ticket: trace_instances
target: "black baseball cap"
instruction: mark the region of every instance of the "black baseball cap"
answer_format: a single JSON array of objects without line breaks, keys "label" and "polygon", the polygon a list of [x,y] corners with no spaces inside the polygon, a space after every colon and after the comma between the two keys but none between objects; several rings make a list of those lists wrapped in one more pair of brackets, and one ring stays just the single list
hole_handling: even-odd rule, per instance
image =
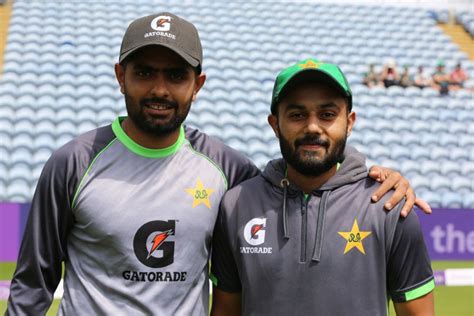
[{"label": "black baseball cap", "polygon": [[180,56],[193,67],[201,68],[203,56],[201,43],[197,29],[193,24],[169,12],[163,12],[136,19],[131,23],[124,34],[120,50],[119,63],[122,63],[126,58],[139,49],[151,45],[159,45],[170,49]]}]

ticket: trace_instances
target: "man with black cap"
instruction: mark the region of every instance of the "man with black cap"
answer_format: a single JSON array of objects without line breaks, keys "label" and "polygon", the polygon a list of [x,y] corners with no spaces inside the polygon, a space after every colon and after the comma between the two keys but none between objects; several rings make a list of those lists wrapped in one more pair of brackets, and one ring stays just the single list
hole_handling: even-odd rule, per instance
[{"label": "man with black cap", "polygon": [[[206,79],[202,71],[202,50],[198,33],[194,25],[175,15],[165,12],[138,19],[132,22],[125,33],[115,70],[121,91],[124,95],[128,116],[117,118],[112,124],[81,135],[55,152],[46,164],[38,183],[21,247],[17,268],[12,282],[7,315],[28,314],[40,315],[46,313],[61,278],[62,264],[65,264],[64,293],[59,310],[59,315],[207,315],[209,294],[208,265],[212,234],[221,198],[226,190],[260,173],[258,169],[246,158],[213,138],[183,125],[191,105]],[[375,192],[380,196],[392,186],[398,187],[398,195],[392,195],[393,205],[406,195],[412,204],[415,200],[413,191],[397,172],[385,181],[386,188]]]},{"label": "man with black cap", "polygon": [[306,59],[281,71],[276,79],[268,121],[279,140],[283,158],[270,161],[261,175],[243,182],[230,190],[224,195],[213,238],[212,271],[214,286],[212,315],[386,315],[388,298],[393,300],[398,315],[434,315],[433,296],[434,281],[429,259],[415,211],[406,218],[400,219],[398,210],[388,213],[383,211],[384,198],[375,203],[370,203],[370,195],[380,185],[368,177],[364,156],[352,148],[346,146],[346,139],[351,134],[356,115],[352,110],[352,94],[345,76],[337,66],[312,59]]},{"label": "man with black cap", "polygon": [[134,20],[125,33],[115,70],[121,91],[125,96],[128,117],[119,117],[112,124],[81,135],[55,152],[44,168],[32,204],[15,274],[12,282],[7,315],[44,315],[50,306],[54,292],[61,279],[62,264],[65,263],[64,292],[59,309],[59,315],[207,315],[209,307],[208,265],[212,234],[221,197],[228,188],[258,174],[259,170],[247,158],[205,134],[182,126],[190,107],[205,80],[205,75],[201,72],[202,48],[196,28],[190,23],[173,14],[166,12]]}]

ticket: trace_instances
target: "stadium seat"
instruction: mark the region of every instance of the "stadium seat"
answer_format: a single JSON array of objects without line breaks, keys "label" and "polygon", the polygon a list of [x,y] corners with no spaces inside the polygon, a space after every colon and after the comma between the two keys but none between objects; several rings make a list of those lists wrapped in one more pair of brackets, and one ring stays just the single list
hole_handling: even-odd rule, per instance
[{"label": "stadium seat", "polygon": [[6,194],[8,201],[12,202],[23,203],[27,202],[31,197],[31,188],[28,182],[23,179],[12,179],[7,185],[7,190]]},{"label": "stadium seat", "polygon": [[470,193],[466,194],[463,195],[462,207],[466,209],[474,209],[474,196],[471,191]]},{"label": "stadium seat", "polygon": [[[229,3],[207,1],[188,3],[161,3],[160,8],[182,14],[196,21],[202,39],[205,56],[204,69],[208,76],[206,84],[199,94],[186,123],[203,129],[248,153],[261,168],[269,158],[280,156],[278,142],[265,120],[274,79],[280,69],[301,58],[311,56],[338,63],[350,81],[358,118],[349,142],[369,154],[369,161],[385,162],[412,176],[426,176],[426,172],[448,180],[454,177],[451,186],[466,189],[465,180],[457,182],[454,178],[473,173],[467,163],[474,160],[472,93],[462,90],[441,98],[436,90],[398,87],[368,89],[361,81],[369,63],[374,63],[378,71],[387,57],[395,58],[400,68],[405,62],[414,74],[418,65],[423,65],[427,74],[434,72],[438,59],[444,59],[448,70],[460,59],[470,77],[474,79],[474,63],[437,27],[436,22],[424,9],[396,7],[386,10],[383,6],[339,5],[316,3],[259,3],[255,2]],[[36,179],[47,156],[55,149],[80,133],[95,127],[109,124],[117,115],[127,113],[114,76],[113,68],[126,25],[135,17],[151,11],[155,5],[148,1],[112,0],[104,2],[57,2],[16,0],[10,21],[8,40],[4,56],[3,74],[0,78],[0,151],[0,162],[7,166],[12,153],[17,160],[19,153],[29,151],[33,153],[34,169],[30,170],[32,179]],[[425,187],[430,200],[441,207],[454,199]],[[462,205],[472,205],[463,192]],[[12,194],[16,200],[22,198],[19,192]],[[450,192],[442,185],[441,192]]]},{"label": "stadium seat", "polygon": [[445,207],[454,208],[461,208],[463,207],[464,199],[463,194],[458,192],[443,192],[442,197],[442,203]]},{"label": "stadium seat", "polygon": [[414,175],[410,180],[411,185],[415,188],[415,192],[419,192],[432,190],[430,186],[430,184],[431,180],[423,175]]},{"label": "stadium seat", "polygon": [[439,175],[434,175],[429,178],[430,182],[430,189],[437,192],[446,192],[451,190],[451,179],[449,178],[445,178]]},{"label": "stadium seat", "polygon": [[458,192],[467,193],[474,191],[474,180],[473,178],[469,178],[465,176],[461,176],[459,177],[452,177],[451,187],[452,191]]}]

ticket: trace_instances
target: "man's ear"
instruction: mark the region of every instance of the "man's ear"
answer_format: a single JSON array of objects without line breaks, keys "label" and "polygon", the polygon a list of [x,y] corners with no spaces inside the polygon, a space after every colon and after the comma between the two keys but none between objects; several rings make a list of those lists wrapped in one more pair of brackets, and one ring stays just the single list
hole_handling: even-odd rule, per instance
[{"label": "man's ear", "polygon": [[353,111],[349,113],[347,120],[347,136],[350,136],[352,131],[352,129],[356,120],[356,113]]},{"label": "man's ear", "polygon": [[276,115],[270,114],[267,119],[269,124],[272,128],[274,132],[276,137],[279,138],[279,134],[278,119]]},{"label": "man's ear", "polygon": [[197,95],[200,90],[204,84],[206,80],[206,75],[204,72],[200,72],[202,73],[196,77],[195,87],[194,88],[192,101],[195,101]]},{"label": "man's ear", "polygon": [[125,92],[125,83],[124,85],[125,79],[125,68],[121,65],[118,63],[116,63],[114,68],[115,70],[115,72],[116,78],[119,84],[121,93],[124,94]]}]

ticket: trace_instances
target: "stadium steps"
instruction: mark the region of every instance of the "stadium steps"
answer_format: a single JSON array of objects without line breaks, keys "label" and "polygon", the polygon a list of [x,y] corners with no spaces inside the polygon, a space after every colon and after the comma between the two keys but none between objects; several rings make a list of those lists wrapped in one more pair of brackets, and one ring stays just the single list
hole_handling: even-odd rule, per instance
[{"label": "stadium steps", "polygon": [[439,26],[444,32],[446,34],[451,37],[452,41],[458,45],[459,45],[460,49],[467,53],[470,59],[474,61],[474,41],[470,35],[465,31],[462,25],[458,24],[439,24]]},{"label": "stadium steps", "polygon": [[2,5],[0,5],[0,73],[1,73],[3,66],[3,62],[4,52],[6,45],[9,23],[10,18],[12,9],[12,1],[7,1]]}]

